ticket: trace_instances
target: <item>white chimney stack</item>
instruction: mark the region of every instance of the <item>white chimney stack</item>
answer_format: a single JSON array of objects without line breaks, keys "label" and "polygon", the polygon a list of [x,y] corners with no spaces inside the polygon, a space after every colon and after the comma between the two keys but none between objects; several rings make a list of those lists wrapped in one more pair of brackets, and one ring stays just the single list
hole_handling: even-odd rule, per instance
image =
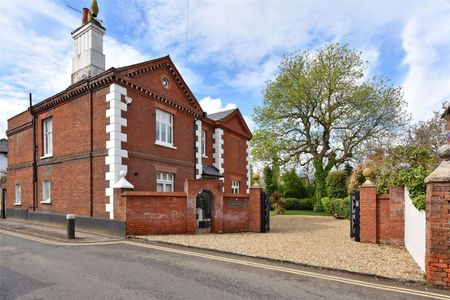
[{"label": "white chimney stack", "polygon": [[74,41],[74,46],[75,54],[72,60],[72,71],[71,82],[73,84],[84,79],[92,77],[105,71],[105,57],[103,53],[103,36],[106,30],[94,17],[97,15],[98,11],[94,14],[87,8],[83,8],[82,26],[72,32],[72,37]]}]

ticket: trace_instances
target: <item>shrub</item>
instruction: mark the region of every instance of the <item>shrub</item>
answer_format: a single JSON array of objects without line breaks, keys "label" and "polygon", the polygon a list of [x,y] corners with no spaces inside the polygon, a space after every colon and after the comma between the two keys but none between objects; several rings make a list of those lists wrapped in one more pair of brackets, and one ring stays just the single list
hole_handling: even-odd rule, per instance
[{"label": "shrub", "polygon": [[402,184],[408,188],[409,194],[414,205],[418,210],[423,210],[426,206],[426,189],[425,178],[430,174],[430,170],[422,167],[417,167],[415,168],[403,169],[398,172],[397,177],[398,182]]},{"label": "shrub", "polygon": [[321,212],[324,211],[324,208],[320,199],[318,200],[316,200],[314,204],[313,211],[317,212]]},{"label": "shrub", "polygon": [[274,208],[276,216],[277,215],[282,215],[285,210],[284,205],[285,207],[285,201],[281,193],[277,192],[274,192],[271,197],[272,207]]},{"label": "shrub", "polygon": [[333,171],[335,172],[330,172],[327,178],[327,188],[328,196],[334,198],[343,198],[347,196],[348,196],[348,172],[344,171]]},{"label": "shrub", "polygon": [[287,210],[313,210],[313,200],[309,198],[302,199],[294,198],[286,198],[285,200],[285,204],[284,208]]},{"label": "shrub", "polygon": [[325,211],[326,212],[333,215],[337,215],[343,218],[349,218],[350,212],[350,199],[349,197],[341,198],[333,198],[325,197],[320,200]]}]

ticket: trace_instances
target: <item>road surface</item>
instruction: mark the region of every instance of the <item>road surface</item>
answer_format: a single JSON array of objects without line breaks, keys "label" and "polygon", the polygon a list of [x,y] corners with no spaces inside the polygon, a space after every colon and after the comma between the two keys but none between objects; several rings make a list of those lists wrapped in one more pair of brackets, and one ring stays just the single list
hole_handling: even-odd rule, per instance
[{"label": "road surface", "polygon": [[429,297],[450,299],[446,294],[420,286],[408,285],[345,273],[327,271],[287,264],[204,251],[129,241],[112,244],[84,245],[74,245],[50,244],[0,232],[0,300],[13,299],[425,299]]}]

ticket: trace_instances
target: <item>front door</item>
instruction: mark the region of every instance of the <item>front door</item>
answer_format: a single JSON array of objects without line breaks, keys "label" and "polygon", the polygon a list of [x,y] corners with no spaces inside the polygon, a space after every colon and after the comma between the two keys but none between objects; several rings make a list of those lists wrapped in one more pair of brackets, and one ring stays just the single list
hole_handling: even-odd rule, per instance
[{"label": "front door", "polygon": [[196,216],[197,228],[197,232],[210,232],[211,228],[211,222],[212,200],[212,196],[210,192],[205,190],[197,195],[196,202]]}]

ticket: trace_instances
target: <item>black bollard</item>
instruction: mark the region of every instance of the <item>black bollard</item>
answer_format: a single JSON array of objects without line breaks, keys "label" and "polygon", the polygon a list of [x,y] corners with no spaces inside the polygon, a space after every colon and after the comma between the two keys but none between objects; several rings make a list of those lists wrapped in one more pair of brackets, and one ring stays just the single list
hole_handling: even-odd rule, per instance
[{"label": "black bollard", "polygon": [[75,239],[75,215],[73,214],[68,214],[66,215],[67,223],[67,238],[70,239]]}]

